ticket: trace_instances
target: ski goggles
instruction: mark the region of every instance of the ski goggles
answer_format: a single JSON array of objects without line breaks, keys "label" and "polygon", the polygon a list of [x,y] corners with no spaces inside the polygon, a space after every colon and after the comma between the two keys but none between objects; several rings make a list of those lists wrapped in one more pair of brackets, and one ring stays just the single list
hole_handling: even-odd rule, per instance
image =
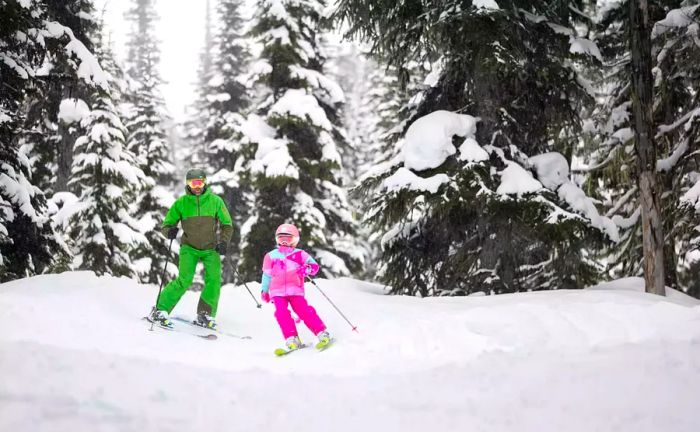
[{"label": "ski goggles", "polygon": [[277,242],[279,245],[288,246],[292,246],[296,244],[297,241],[298,243],[298,238],[290,234],[279,234],[276,238]]},{"label": "ski goggles", "polygon": [[190,179],[185,183],[191,188],[196,189],[204,187],[206,183],[206,179]]}]

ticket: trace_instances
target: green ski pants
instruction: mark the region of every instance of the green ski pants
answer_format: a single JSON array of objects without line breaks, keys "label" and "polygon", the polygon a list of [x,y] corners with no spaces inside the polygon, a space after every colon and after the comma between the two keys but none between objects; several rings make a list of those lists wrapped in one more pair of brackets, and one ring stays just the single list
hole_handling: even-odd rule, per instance
[{"label": "green ski pants", "polygon": [[204,288],[201,294],[197,309],[198,314],[203,312],[212,317],[216,316],[221,286],[221,259],[219,254],[215,249],[200,250],[187,245],[182,245],[179,254],[179,273],[177,278],[166,285],[161,294],[156,308],[170,313],[192,283],[198,261],[202,260],[204,267]]}]

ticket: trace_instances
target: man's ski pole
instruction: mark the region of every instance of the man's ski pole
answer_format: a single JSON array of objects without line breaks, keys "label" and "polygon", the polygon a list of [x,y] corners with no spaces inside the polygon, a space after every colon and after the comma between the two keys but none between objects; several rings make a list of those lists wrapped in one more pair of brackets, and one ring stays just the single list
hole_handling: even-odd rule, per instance
[{"label": "man's ski pole", "polygon": [[240,276],[240,275],[237,270],[233,265],[232,267],[233,269],[236,274],[241,281],[243,281],[243,284],[255,302],[258,309],[260,309],[262,306],[257,300],[250,290],[247,285]]},{"label": "man's ski pole", "polygon": [[[172,244],[174,239],[170,239],[169,246],[166,261],[161,278],[161,282],[158,293],[155,305],[156,309],[157,307],[161,293],[164,283],[166,271],[168,266],[169,266],[170,261],[171,251]],[[151,321],[151,324],[150,331],[153,331],[154,321]]]},{"label": "man's ski pole", "polygon": [[342,312],[320,288],[311,277],[307,276],[308,280],[315,286],[328,301],[345,320],[351,327],[353,331],[359,333],[356,326],[354,326]]}]

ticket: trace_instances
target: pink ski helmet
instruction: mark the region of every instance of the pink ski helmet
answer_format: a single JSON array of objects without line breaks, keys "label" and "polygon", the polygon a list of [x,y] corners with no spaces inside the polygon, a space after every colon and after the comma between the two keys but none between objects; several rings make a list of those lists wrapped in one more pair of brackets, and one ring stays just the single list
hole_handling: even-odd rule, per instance
[{"label": "pink ski helmet", "polygon": [[276,241],[278,245],[295,247],[299,243],[300,235],[298,229],[292,224],[286,224],[286,223],[279,226],[276,231],[275,236]]}]

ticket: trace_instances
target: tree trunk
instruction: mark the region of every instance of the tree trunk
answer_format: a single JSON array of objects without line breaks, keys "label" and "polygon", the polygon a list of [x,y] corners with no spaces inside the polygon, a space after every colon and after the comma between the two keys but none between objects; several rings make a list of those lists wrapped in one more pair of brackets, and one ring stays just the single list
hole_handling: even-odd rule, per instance
[{"label": "tree trunk", "polygon": [[[56,180],[54,186],[54,192],[69,191],[68,183],[70,179],[72,168],[74,144],[79,136],[79,123],[75,123],[68,125],[64,124],[60,119],[57,119],[58,127],[58,133],[61,139],[57,143],[57,162]],[[76,97],[88,101],[86,97],[79,92],[75,97],[73,94],[73,89],[72,84],[66,83],[63,88],[61,100],[69,98]]]},{"label": "tree trunk", "polygon": [[658,184],[656,174],[656,152],[653,133],[652,96],[651,48],[648,4],[647,0],[630,0],[630,41],[632,56],[632,101],[634,114],[635,148],[638,164],[638,179],[640,192],[643,238],[645,291],[665,296],[663,245],[663,237],[659,203]]}]

